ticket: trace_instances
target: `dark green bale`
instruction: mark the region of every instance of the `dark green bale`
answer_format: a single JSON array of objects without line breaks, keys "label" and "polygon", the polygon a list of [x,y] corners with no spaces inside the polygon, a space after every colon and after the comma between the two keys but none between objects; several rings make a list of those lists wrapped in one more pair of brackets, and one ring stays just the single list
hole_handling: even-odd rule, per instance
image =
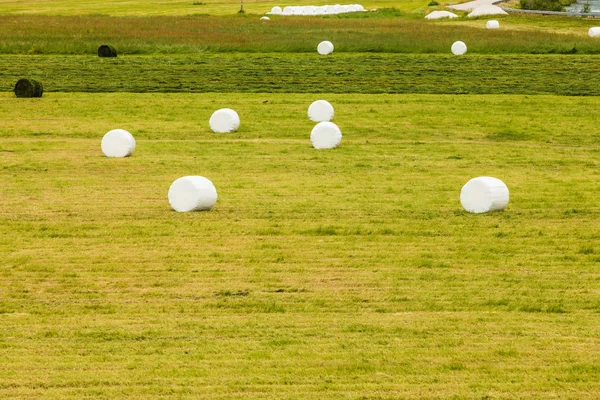
[{"label": "dark green bale", "polygon": [[42,97],[43,93],[43,87],[42,83],[35,80],[24,79],[20,79],[15,86],[14,92],[17,97]]},{"label": "dark green bale", "polygon": [[101,45],[98,49],[98,56],[101,57],[117,57],[117,53],[116,49],[112,46],[108,45]]}]

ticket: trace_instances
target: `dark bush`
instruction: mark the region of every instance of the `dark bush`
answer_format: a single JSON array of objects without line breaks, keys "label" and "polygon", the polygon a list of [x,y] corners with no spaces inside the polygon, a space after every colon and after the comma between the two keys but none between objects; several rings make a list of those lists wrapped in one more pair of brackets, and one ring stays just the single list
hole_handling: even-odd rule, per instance
[{"label": "dark bush", "polygon": [[14,92],[17,97],[42,97],[43,93],[43,87],[42,83],[34,80],[25,79],[21,79],[15,84]]},{"label": "dark bush", "polygon": [[437,1],[433,0],[429,2],[428,5],[428,6],[432,7],[430,6],[437,6],[440,4]]},{"label": "dark bush", "polygon": [[564,9],[563,4],[558,0],[520,0],[520,8],[527,10],[554,11],[563,11]]}]

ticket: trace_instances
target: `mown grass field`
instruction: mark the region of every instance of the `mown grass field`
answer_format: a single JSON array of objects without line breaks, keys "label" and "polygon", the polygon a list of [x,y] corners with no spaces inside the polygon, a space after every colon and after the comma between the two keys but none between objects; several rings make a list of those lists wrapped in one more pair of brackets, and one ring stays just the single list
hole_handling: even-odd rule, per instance
[{"label": "mown grass field", "polygon": [[[424,3],[361,3],[367,7],[398,7],[358,17],[276,18],[261,24],[257,16],[278,3],[245,1],[247,16],[234,16],[240,3],[215,1],[0,2],[0,399],[598,399],[600,391],[600,241],[598,112],[599,42],[585,35],[594,20],[508,16],[501,19],[501,31],[486,32],[484,20],[424,22]],[[460,188],[471,178],[483,175],[499,177],[508,185],[512,197],[506,211],[482,215],[466,214],[459,202]],[[169,206],[166,193],[173,180],[184,175],[204,175],[214,182],[220,198],[211,212],[177,214]],[[332,101],[343,136],[341,148],[324,152],[312,149],[306,107],[319,97]],[[108,160],[100,151],[101,136],[114,127],[130,130],[138,142],[133,157]],[[226,106],[238,110],[242,123],[237,133],[213,134],[207,124],[212,111]],[[18,99],[10,92],[21,77],[40,79],[47,90],[40,99]],[[98,59],[96,49],[105,42],[117,46],[118,59]],[[327,58],[315,54],[318,41],[333,40],[337,50]],[[453,40],[466,41],[470,51],[463,58],[448,55]]]},{"label": "mown grass field", "polygon": [[[16,99],[8,94],[0,95],[1,145],[1,199],[0,388],[1,398],[224,398],[379,398],[550,398],[595,399],[600,390],[599,333],[600,212],[596,195],[600,189],[596,113],[598,97],[522,96],[326,95],[336,108],[336,122],[345,134],[340,149],[316,152],[307,140],[313,125],[306,117],[306,108],[317,96],[310,94],[47,94],[41,99]],[[511,189],[511,201],[506,211],[474,216],[463,211],[457,197],[464,182],[479,174],[501,177]],[[211,212],[179,214],[170,209],[165,195],[173,179],[187,174],[207,175],[216,185],[220,198]],[[136,152],[128,159],[107,159],[100,152],[100,138],[115,126],[131,130],[137,140]],[[225,106],[238,110],[243,124],[237,134],[211,134],[206,123],[213,109]]]},{"label": "mown grass field", "polygon": [[287,53],[233,54],[141,56],[119,57],[115,59],[102,59],[95,56],[0,56],[0,91],[11,91],[17,80],[23,77],[38,79],[43,83],[47,92],[189,92],[324,93],[424,93],[527,94],[600,95],[600,64],[597,56],[585,55],[470,55],[463,57],[447,55],[368,54],[362,53],[337,54],[331,57],[323,57],[316,54],[293,54]]}]

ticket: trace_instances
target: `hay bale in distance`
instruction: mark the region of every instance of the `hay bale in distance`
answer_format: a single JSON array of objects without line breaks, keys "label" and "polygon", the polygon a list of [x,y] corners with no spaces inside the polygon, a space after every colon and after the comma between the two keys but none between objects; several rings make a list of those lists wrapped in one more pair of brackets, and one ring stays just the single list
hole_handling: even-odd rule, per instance
[{"label": "hay bale in distance", "polygon": [[460,201],[465,210],[472,213],[483,213],[491,211],[503,210],[508,205],[509,199],[509,191],[506,185],[501,180],[496,178],[483,176],[471,179],[463,187],[460,194]]},{"label": "hay bale in distance", "polygon": [[14,91],[16,97],[29,98],[38,97],[42,97],[43,93],[43,86],[41,82],[34,80],[27,79],[23,78],[18,80],[15,86]]},{"label": "hay bale in distance", "polygon": [[451,50],[454,55],[462,55],[466,53],[467,51],[467,47],[465,43],[461,41],[455,41],[451,47]]},{"label": "hay bale in distance", "polygon": [[458,15],[451,12],[445,11],[434,11],[429,14],[425,16],[425,19],[435,19],[450,18],[448,19],[458,18]]},{"label": "hay bale in distance", "polygon": [[135,149],[136,143],[132,134],[125,130],[121,129],[114,129],[105,134],[101,143],[101,148],[106,157],[127,157],[131,155]]},{"label": "hay bale in distance", "polygon": [[600,37],[600,27],[593,27],[589,29],[588,32],[589,37]]},{"label": "hay bale in distance", "polygon": [[101,57],[117,57],[117,52],[115,48],[113,46],[109,45],[101,45],[98,49],[98,56]]},{"label": "hay bale in distance", "polygon": [[269,17],[265,16],[264,16],[259,19],[262,21],[269,21],[270,19]]},{"label": "hay bale in distance", "polygon": [[486,22],[486,28],[489,29],[499,29],[499,22],[496,20],[490,20]]},{"label": "hay bale in distance", "polygon": [[223,133],[236,132],[240,125],[240,120],[239,116],[236,111],[229,108],[224,108],[216,111],[212,114],[209,120],[209,125],[212,131],[216,133]]},{"label": "hay bale in distance", "polygon": [[325,122],[320,122],[313,128],[311,133],[310,138],[312,144],[315,149],[328,149],[338,147],[341,142],[342,134],[338,126],[332,122],[324,121]]},{"label": "hay bale in distance", "polygon": [[217,200],[217,192],[215,187],[209,179],[201,176],[187,176],[176,179],[171,185],[168,192],[168,200],[172,208],[178,212],[184,212],[210,210],[215,204]]},{"label": "hay bale in distance", "polygon": [[308,116],[310,120],[316,122],[331,121],[334,116],[334,108],[330,103],[325,100],[316,100],[309,106],[308,111]]},{"label": "hay bale in distance", "polygon": [[322,55],[326,55],[331,54],[334,50],[334,45],[329,41],[323,41],[318,45],[317,49],[318,53]]}]

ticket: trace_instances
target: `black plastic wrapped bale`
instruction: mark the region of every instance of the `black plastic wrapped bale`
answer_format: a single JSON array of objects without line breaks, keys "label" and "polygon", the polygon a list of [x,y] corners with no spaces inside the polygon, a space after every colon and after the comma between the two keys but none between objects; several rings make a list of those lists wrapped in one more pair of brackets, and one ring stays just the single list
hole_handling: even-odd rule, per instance
[{"label": "black plastic wrapped bale", "polygon": [[29,97],[27,98],[36,97],[42,97],[43,93],[43,87],[42,83],[35,80],[25,79],[21,79],[15,84],[14,92],[17,97]]},{"label": "black plastic wrapped bale", "polygon": [[108,45],[101,45],[98,49],[98,56],[101,57],[117,57],[117,53],[116,49],[112,46]]}]

